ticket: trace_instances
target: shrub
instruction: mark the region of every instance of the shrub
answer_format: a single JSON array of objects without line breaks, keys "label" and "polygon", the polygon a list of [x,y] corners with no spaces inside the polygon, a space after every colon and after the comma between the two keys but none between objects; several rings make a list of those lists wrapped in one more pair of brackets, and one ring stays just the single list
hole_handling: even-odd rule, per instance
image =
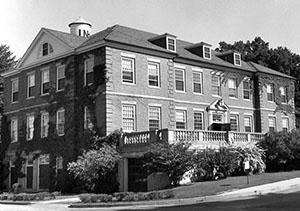
[{"label": "shrub", "polygon": [[300,130],[294,130],[290,132],[275,132],[266,134],[265,138],[258,144],[266,150],[266,165],[267,169],[266,170],[270,172],[281,171],[293,170],[300,169]]},{"label": "shrub", "polygon": [[245,159],[249,159],[251,173],[260,173],[264,172],[265,168],[265,164],[263,161],[264,154],[264,150],[263,150],[257,146],[241,147],[236,147],[232,146],[230,147],[222,147],[218,150],[211,149],[207,149],[199,151],[195,154],[193,161],[194,167],[191,179],[192,182],[212,180],[219,179],[234,175],[236,176],[245,174],[243,167],[243,162]]},{"label": "shrub", "polygon": [[189,149],[190,144],[183,142],[179,142],[175,144],[163,143],[159,143],[153,144],[145,154],[144,157],[144,167],[149,170],[149,174],[157,172],[164,172],[168,174],[170,180],[173,185],[178,185],[183,176],[185,172],[189,171],[193,166],[192,159],[194,151]]}]

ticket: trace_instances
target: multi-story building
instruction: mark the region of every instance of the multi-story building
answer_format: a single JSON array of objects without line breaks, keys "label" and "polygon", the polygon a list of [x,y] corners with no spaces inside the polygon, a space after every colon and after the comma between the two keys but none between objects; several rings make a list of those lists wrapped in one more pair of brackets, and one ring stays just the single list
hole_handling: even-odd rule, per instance
[{"label": "multi-story building", "polygon": [[[219,53],[213,50],[211,45],[205,42],[191,43],[177,39],[174,35],[166,33],[159,35],[118,25],[113,26],[89,36],[92,25],[81,19],[69,24],[70,33],[63,32],[42,28],[33,41],[19,63],[16,69],[4,73],[4,112],[10,124],[11,145],[6,157],[10,162],[10,175],[7,183],[11,185],[18,180],[28,190],[47,190],[51,184],[51,178],[56,178],[56,186],[64,187],[68,181],[58,178],[66,178],[65,171],[68,161],[74,160],[85,143],[84,137],[85,131],[92,127],[97,128],[104,136],[119,128],[126,132],[150,131],[166,128],[171,131],[197,131],[222,130],[223,124],[240,135],[272,131],[291,130],[295,127],[293,92],[293,79],[289,76],[255,63],[242,61],[240,52],[231,51]],[[120,168],[120,190],[128,190],[128,160],[125,155]],[[26,176],[17,180],[18,167]],[[22,159],[22,165],[15,166],[15,160]]]}]

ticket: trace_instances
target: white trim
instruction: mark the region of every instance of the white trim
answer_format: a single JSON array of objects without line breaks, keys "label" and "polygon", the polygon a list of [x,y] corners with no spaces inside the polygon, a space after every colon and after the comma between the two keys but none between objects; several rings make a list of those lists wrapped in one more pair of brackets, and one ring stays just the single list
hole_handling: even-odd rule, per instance
[{"label": "white trim", "polygon": [[159,112],[159,118],[158,122],[159,120],[159,125],[158,129],[161,129],[162,125],[162,111],[161,106],[157,105],[159,104],[155,105],[150,105],[149,103],[148,108],[148,130],[150,130],[150,120],[154,120],[152,119],[150,119],[150,107],[154,108],[158,108]]},{"label": "white trim", "polygon": [[[166,36],[166,49],[172,52],[176,52],[176,38],[170,36]],[[174,41],[174,50],[170,49],[169,48],[169,40],[168,42],[169,39]]]},{"label": "white trim", "polygon": [[[41,129],[40,133],[41,131],[40,135],[42,139],[43,138],[48,137],[49,127],[50,117],[49,112],[48,112],[44,110],[45,111],[41,111],[40,114],[40,125]],[[43,131],[43,122],[42,120],[45,115],[49,116],[48,117],[48,121],[47,132],[44,132],[48,135],[43,136],[42,129]]]},{"label": "white trim", "polygon": [[[42,68],[41,71],[41,91],[40,89],[41,93],[41,96],[48,95],[49,93],[50,92],[44,93],[43,92],[43,84],[45,83],[49,83],[49,85],[51,80],[50,79],[50,69],[48,65],[48,67]],[[47,71],[48,71],[48,75],[49,77],[48,82],[43,82],[43,74]]]},{"label": "white trim", "polygon": [[[56,65],[56,92],[58,92],[64,90],[64,88],[60,89],[58,89],[58,80],[61,79],[65,79],[65,65]],[[59,68],[63,68],[62,67],[64,68],[64,77],[62,78],[58,78],[58,74],[59,70],[58,72]]]},{"label": "white trim", "polygon": [[274,112],[275,110],[276,109],[263,108],[262,108],[259,110],[266,111],[270,111]]},{"label": "white trim", "polygon": [[229,114],[239,115],[240,113],[239,112],[231,111],[230,110]]},{"label": "white trim", "polygon": [[[136,64],[135,58],[129,57],[121,56],[121,64],[120,62],[121,68],[120,66],[121,72],[121,83],[125,85],[134,85],[135,87],[136,83],[136,72],[135,67],[136,69],[136,65],[135,62]],[[132,73],[133,73],[132,75],[133,79],[132,77],[132,82],[127,82],[125,81],[124,83],[123,78],[123,73],[122,62],[123,58],[126,59],[127,59],[131,60],[132,64]]]},{"label": "white trim", "polygon": [[[65,113],[65,109],[63,108],[59,108],[56,113],[56,126],[57,134],[58,136],[62,136],[65,135],[65,121],[66,123],[65,118],[66,120]],[[58,134],[58,113],[60,112],[64,112],[64,129],[63,134]]]},{"label": "white trim", "polygon": [[276,115],[274,114],[268,114],[268,117],[276,117]]},{"label": "white trim", "polygon": [[175,106],[175,110],[187,110],[187,107],[177,106]]},{"label": "white trim", "polygon": [[29,80],[32,75],[34,79],[34,85],[31,87],[35,87],[36,79],[35,75],[35,71],[31,71],[33,72],[27,73],[26,79],[27,77],[27,85],[26,83],[27,87],[26,94],[26,99],[31,99],[35,97],[33,94],[33,96],[29,96],[29,89],[31,88],[30,84],[30,80]]},{"label": "white trim", "polygon": [[253,116],[253,113],[243,113],[244,116]]},{"label": "white trim", "polygon": [[36,108],[44,106],[49,105],[49,103],[42,103],[44,104],[33,105],[35,106],[30,106],[23,108],[11,111],[5,112],[4,113],[5,115],[15,113],[26,110],[34,108]]},{"label": "white trim", "polygon": [[[203,57],[204,59],[211,60],[212,57],[211,48],[212,47],[205,45],[202,46]],[[205,54],[205,48],[208,48],[209,50],[210,57],[206,57]]]},{"label": "white trim", "polygon": [[[147,83],[149,88],[154,88],[158,89],[156,88],[160,89],[161,87],[161,77],[160,64],[159,62],[149,61],[148,59],[147,64],[147,79],[148,83]],[[149,64],[155,65],[157,67],[158,75],[158,86],[154,86],[149,84]]]},{"label": "white trim", "polygon": [[[95,61],[94,63],[94,57],[93,55],[89,55],[90,57],[84,60],[84,86],[88,86],[92,84],[93,83],[87,84],[86,78],[87,79],[86,75],[88,74],[86,73],[90,73],[94,71],[93,69]],[[90,62],[92,63],[92,70],[89,72],[87,72],[87,63]]]},{"label": "white trim", "polygon": [[[176,68],[178,69],[174,69],[174,84],[175,92],[182,93],[186,93],[186,70],[181,68]],[[177,90],[176,87],[176,74],[175,72],[177,71],[182,71],[183,75],[183,90]]]},{"label": "white trim", "polygon": [[[242,67],[240,66],[242,66],[242,62],[241,55],[240,53],[235,53],[233,54],[234,60],[234,65]],[[239,58],[240,64],[237,64],[236,61],[236,57],[234,56],[239,55],[240,60]]]},{"label": "white trim", "polygon": [[[122,128],[124,132],[132,132],[137,130],[137,125],[136,110],[136,104],[126,103],[122,103],[121,110],[122,114],[121,118],[122,120],[121,125],[122,123]],[[123,112],[123,107],[125,106],[133,106],[133,130],[124,130],[123,119],[124,119]]]},{"label": "white trim", "polygon": [[206,110],[202,108],[193,108],[193,111],[199,111],[204,112]]},{"label": "white trim", "polygon": [[126,57],[132,58],[135,59],[136,57],[136,55],[129,53],[121,52],[121,56]]},{"label": "white trim", "polygon": [[127,104],[136,105],[137,104],[136,101],[121,101],[122,104]]},{"label": "white trim", "polygon": [[185,71],[186,67],[186,66],[176,63],[174,63],[174,68],[184,69]]},{"label": "white trim", "polygon": [[201,72],[203,73],[203,69],[199,67],[192,67],[192,71],[196,71]]},{"label": "white trim", "polygon": [[150,106],[148,107],[152,106],[150,107],[162,107],[162,104],[152,103],[147,104]]},{"label": "white trim", "polygon": [[154,58],[147,58],[147,61],[152,62],[159,63],[162,61],[160,59]]},{"label": "white trim", "polygon": [[[11,85],[11,98],[10,102],[13,103],[17,103],[19,100],[19,89],[20,91],[19,82],[19,77],[15,77],[17,78],[13,78],[9,81],[11,81],[10,87]],[[16,81],[17,81],[18,87],[18,100],[17,101],[13,101],[13,92],[14,94],[13,89],[13,82]]]}]

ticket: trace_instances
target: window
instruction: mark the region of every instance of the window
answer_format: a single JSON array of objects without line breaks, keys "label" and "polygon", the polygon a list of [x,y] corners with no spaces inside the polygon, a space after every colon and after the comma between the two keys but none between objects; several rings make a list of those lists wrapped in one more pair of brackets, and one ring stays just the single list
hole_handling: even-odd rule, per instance
[{"label": "window", "polygon": [[135,124],[135,105],[123,105],[122,108],[122,126],[124,131],[129,132],[134,131],[136,127]]},{"label": "window", "polygon": [[203,58],[207,59],[211,59],[211,48],[207,46],[203,46]]},{"label": "window", "polygon": [[251,80],[247,79],[243,81],[243,98],[247,100],[250,100],[250,81]]},{"label": "window", "polygon": [[160,122],[161,116],[161,109],[162,108],[153,106],[149,107],[149,129],[150,131],[155,130],[157,130],[161,128],[161,120]]},{"label": "window", "polygon": [[129,83],[135,84],[134,73],[134,58],[132,58],[122,57],[121,65],[122,73],[122,82]]},{"label": "window", "polygon": [[282,131],[288,132],[289,130],[289,119],[288,118],[284,118],[283,116],[282,121]]},{"label": "window", "polygon": [[288,103],[287,92],[287,87],[280,87],[280,89],[281,99],[282,103]]},{"label": "window", "polygon": [[18,138],[18,120],[17,118],[13,118],[12,120],[11,118],[11,126],[10,124],[11,130],[11,142],[17,142]]},{"label": "window", "polygon": [[223,121],[223,114],[221,113],[212,113],[212,122],[215,123],[222,123]]},{"label": "window", "polygon": [[212,95],[220,96],[221,94],[221,87],[220,76],[218,75],[213,74],[212,77]]},{"label": "window", "polygon": [[184,69],[177,69],[179,68],[175,69],[175,90],[178,91],[183,91],[184,93],[185,89],[185,74]]},{"label": "window", "polygon": [[85,87],[87,84],[87,86],[93,84],[94,80],[94,75],[93,68],[94,62],[93,58],[90,58],[84,61],[84,83]]},{"label": "window", "polygon": [[34,73],[27,76],[27,98],[30,98],[34,96],[33,91],[35,84],[35,75]]},{"label": "window", "polygon": [[57,91],[63,90],[65,85],[65,66],[63,65],[59,66],[57,68]]},{"label": "window", "polygon": [[274,101],[274,89],[273,85],[267,84],[267,100],[270,101]]},{"label": "window", "polygon": [[19,85],[19,81],[17,77],[16,79],[13,79],[12,82],[12,102],[17,102],[18,100]]},{"label": "window", "polygon": [[63,169],[63,157],[62,156],[58,156],[57,158],[56,156],[56,171],[59,170]]},{"label": "window", "polygon": [[245,132],[252,132],[252,117],[250,116],[245,116],[244,119],[244,124]]},{"label": "window", "polygon": [[268,118],[269,126],[269,130],[270,132],[274,132],[276,129],[276,118],[274,117],[270,117]]},{"label": "window", "polygon": [[197,71],[193,71],[193,89],[194,93],[202,93],[202,73]]},{"label": "window", "polygon": [[88,107],[86,105],[84,108],[84,129],[92,129],[93,127],[93,125],[90,111]]},{"label": "window", "polygon": [[49,93],[50,89],[50,82],[49,73],[49,69],[45,69],[47,70],[44,70],[40,73],[42,73],[41,78],[42,79],[41,92],[42,95],[47,94]]},{"label": "window", "polygon": [[42,46],[42,56],[46,56],[51,53],[53,52],[53,50],[52,46],[48,43],[43,43]]},{"label": "window", "polygon": [[41,138],[47,137],[48,136],[49,120],[49,113],[47,112],[42,112],[41,115]]},{"label": "window", "polygon": [[239,131],[239,126],[238,122],[239,124],[238,117],[240,116],[232,114],[231,116],[230,114],[230,125],[231,131]]},{"label": "window", "polygon": [[241,66],[241,55],[238,53],[234,53],[234,65]]},{"label": "window", "polygon": [[203,112],[198,111],[194,111],[194,130],[202,130],[204,129],[203,116]]},{"label": "window", "polygon": [[167,49],[171,51],[176,51],[175,39],[171,38],[167,38]]},{"label": "window", "polygon": [[186,110],[176,110],[176,129],[186,129],[187,125],[186,127]]},{"label": "window", "polygon": [[148,72],[149,86],[155,87],[159,87],[160,86],[160,82],[159,78],[160,74],[159,65],[160,64],[152,62],[148,62]]},{"label": "window", "polygon": [[229,95],[229,97],[234,98],[238,98],[238,94],[237,83],[236,79],[228,79]]},{"label": "window", "polygon": [[33,139],[34,129],[34,116],[33,114],[29,114],[28,116],[27,114],[27,125],[26,138],[27,140],[31,140]]},{"label": "window", "polygon": [[65,123],[65,110],[63,109],[61,109],[57,111],[57,125],[56,127],[57,131],[57,135],[61,136],[64,135]]}]

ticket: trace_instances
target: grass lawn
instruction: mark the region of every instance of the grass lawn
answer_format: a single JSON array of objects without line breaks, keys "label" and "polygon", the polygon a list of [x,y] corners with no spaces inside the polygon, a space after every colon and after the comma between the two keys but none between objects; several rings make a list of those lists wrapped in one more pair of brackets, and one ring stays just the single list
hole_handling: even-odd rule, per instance
[{"label": "grass lawn", "polygon": [[247,176],[229,177],[222,180],[214,181],[200,182],[188,185],[177,187],[172,189],[176,198],[186,198],[202,196],[214,195],[222,192],[231,190],[244,188],[275,182],[300,177],[300,171],[293,171],[289,172],[265,173],[259,175],[255,175],[249,176],[249,185],[247,185]]}]

